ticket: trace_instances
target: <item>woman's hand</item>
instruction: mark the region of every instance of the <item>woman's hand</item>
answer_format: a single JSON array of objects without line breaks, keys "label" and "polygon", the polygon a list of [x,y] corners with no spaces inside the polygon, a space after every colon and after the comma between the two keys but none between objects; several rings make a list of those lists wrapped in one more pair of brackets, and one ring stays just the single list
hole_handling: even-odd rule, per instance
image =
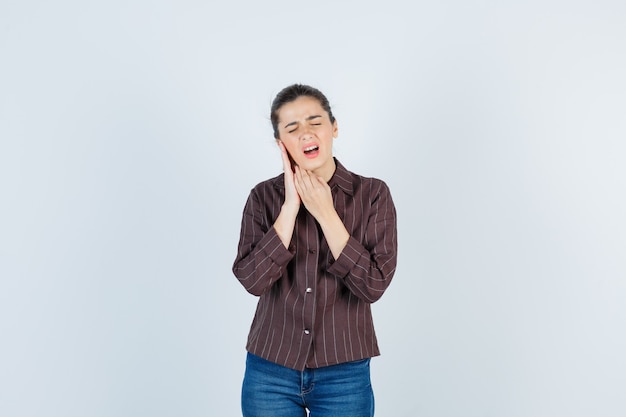
[{"label": "woman's hand", "polygon": [[294,175],[290,158],[284,145],[281,141],[277,141],[279,147],[281,152],[284,173],[285,199],[280,212],[273,226],[285,248],[289,248],[295,225],[295,221],[301,204],[301,200],[295,186]]},{"label": "woman's hand", "polygon": [[300,197],[295,186],[294,173],[291,160],[283,143],[279,140],[277,142],[280,149],[283,165],[285,192],[285,205],[297,211],[301,203]]},{"label": "woman's hand", "polygon": [[295,178],[295,188],[301,200],[305,207],[316,220],[321,223],[326,216],[337,214],[333,204],[331,191],[330,187],[322,178],[317,176],[311,172],[302,169],[296,165]]},{"label": "woman's hand", "polygon": [[302,202],[307,210],[317,221],[320,225],[327,242],[330,250],[334,258],[338,258],[348,242],[350,236],[348,232],[334,207],[330,186],[321,178],[309,171],[303,170],[296,166],[295,181],[295,185]]}]

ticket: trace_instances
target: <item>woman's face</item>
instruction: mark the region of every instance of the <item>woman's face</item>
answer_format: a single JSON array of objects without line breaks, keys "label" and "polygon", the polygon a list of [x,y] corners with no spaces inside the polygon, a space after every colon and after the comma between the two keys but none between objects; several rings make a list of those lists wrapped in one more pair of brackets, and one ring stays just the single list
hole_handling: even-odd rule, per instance
[{"label": "woman's face", "polygon": [[332,123],[328,114],[321,106],[317,99],[306,96],[302,96],[293,101],[285,104],[278,110],[278,128],[279,136],[278,140],[282,141],[295,164],[301,168],[312,172],[328,181],[334,172],[335,166],[332,154],[332,143],[338,132],[336,121]]}]

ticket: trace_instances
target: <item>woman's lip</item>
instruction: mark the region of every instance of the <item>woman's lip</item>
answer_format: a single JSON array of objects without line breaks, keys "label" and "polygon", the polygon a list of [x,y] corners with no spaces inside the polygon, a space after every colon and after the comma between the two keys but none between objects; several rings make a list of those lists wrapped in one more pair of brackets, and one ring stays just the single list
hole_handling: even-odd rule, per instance
[{"label": "woman's lip", "polygon": [[319,148],[307,153],[304,153],[304,156],[307,158],[312,159],[316,158],[319,154]]},{"label": "woman's lip", "polygon": [[302,152],[305,152],[306,149],[309,149],[313,147],[317,147],[317,151],[319,151],[319,145],[316,143],[310,143],[302,147]]},{"label": "woman's lip", "polygon": [[[302,147],[302,151],[305,157],[309,159],[313,159],[317,157],[320,153],[320,149],[319,144],[315,143],[308,143],[307,145]],[[311,149],[312,148],[314,149],[308,152],[304,151],[307,149]]]}]

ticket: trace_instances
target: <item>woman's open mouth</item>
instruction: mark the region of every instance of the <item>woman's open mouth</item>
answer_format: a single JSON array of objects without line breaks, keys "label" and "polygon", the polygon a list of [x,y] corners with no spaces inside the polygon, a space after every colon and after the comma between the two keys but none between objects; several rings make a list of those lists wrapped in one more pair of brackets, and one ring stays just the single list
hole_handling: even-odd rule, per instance
[{"label": "woman's open mouth", "polygon": [[319,153],[319,146],[317,145],[311,145],[309,146],[304,148],[304,153],[307,158],[312,158],[316,157]]}]

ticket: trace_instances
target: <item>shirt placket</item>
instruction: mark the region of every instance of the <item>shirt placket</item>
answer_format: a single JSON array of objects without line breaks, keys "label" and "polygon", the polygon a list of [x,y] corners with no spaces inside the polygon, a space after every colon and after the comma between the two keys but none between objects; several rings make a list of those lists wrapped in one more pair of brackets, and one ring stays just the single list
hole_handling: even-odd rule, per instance
[{"label": "shirt placket", "polygon": [[305,280],[303,289],[304,307],[305,313],[303,327],[304,337],[308,338],[308,351],[307,358],[309,359],[314,356],[313,348],[314,344],[315,313],[316,300],[315,300],[319,269],[320,245],[320,238],[319,233],[315,219],[307,213],[306,220],[307,234],[306,247],[306,255]]}]

